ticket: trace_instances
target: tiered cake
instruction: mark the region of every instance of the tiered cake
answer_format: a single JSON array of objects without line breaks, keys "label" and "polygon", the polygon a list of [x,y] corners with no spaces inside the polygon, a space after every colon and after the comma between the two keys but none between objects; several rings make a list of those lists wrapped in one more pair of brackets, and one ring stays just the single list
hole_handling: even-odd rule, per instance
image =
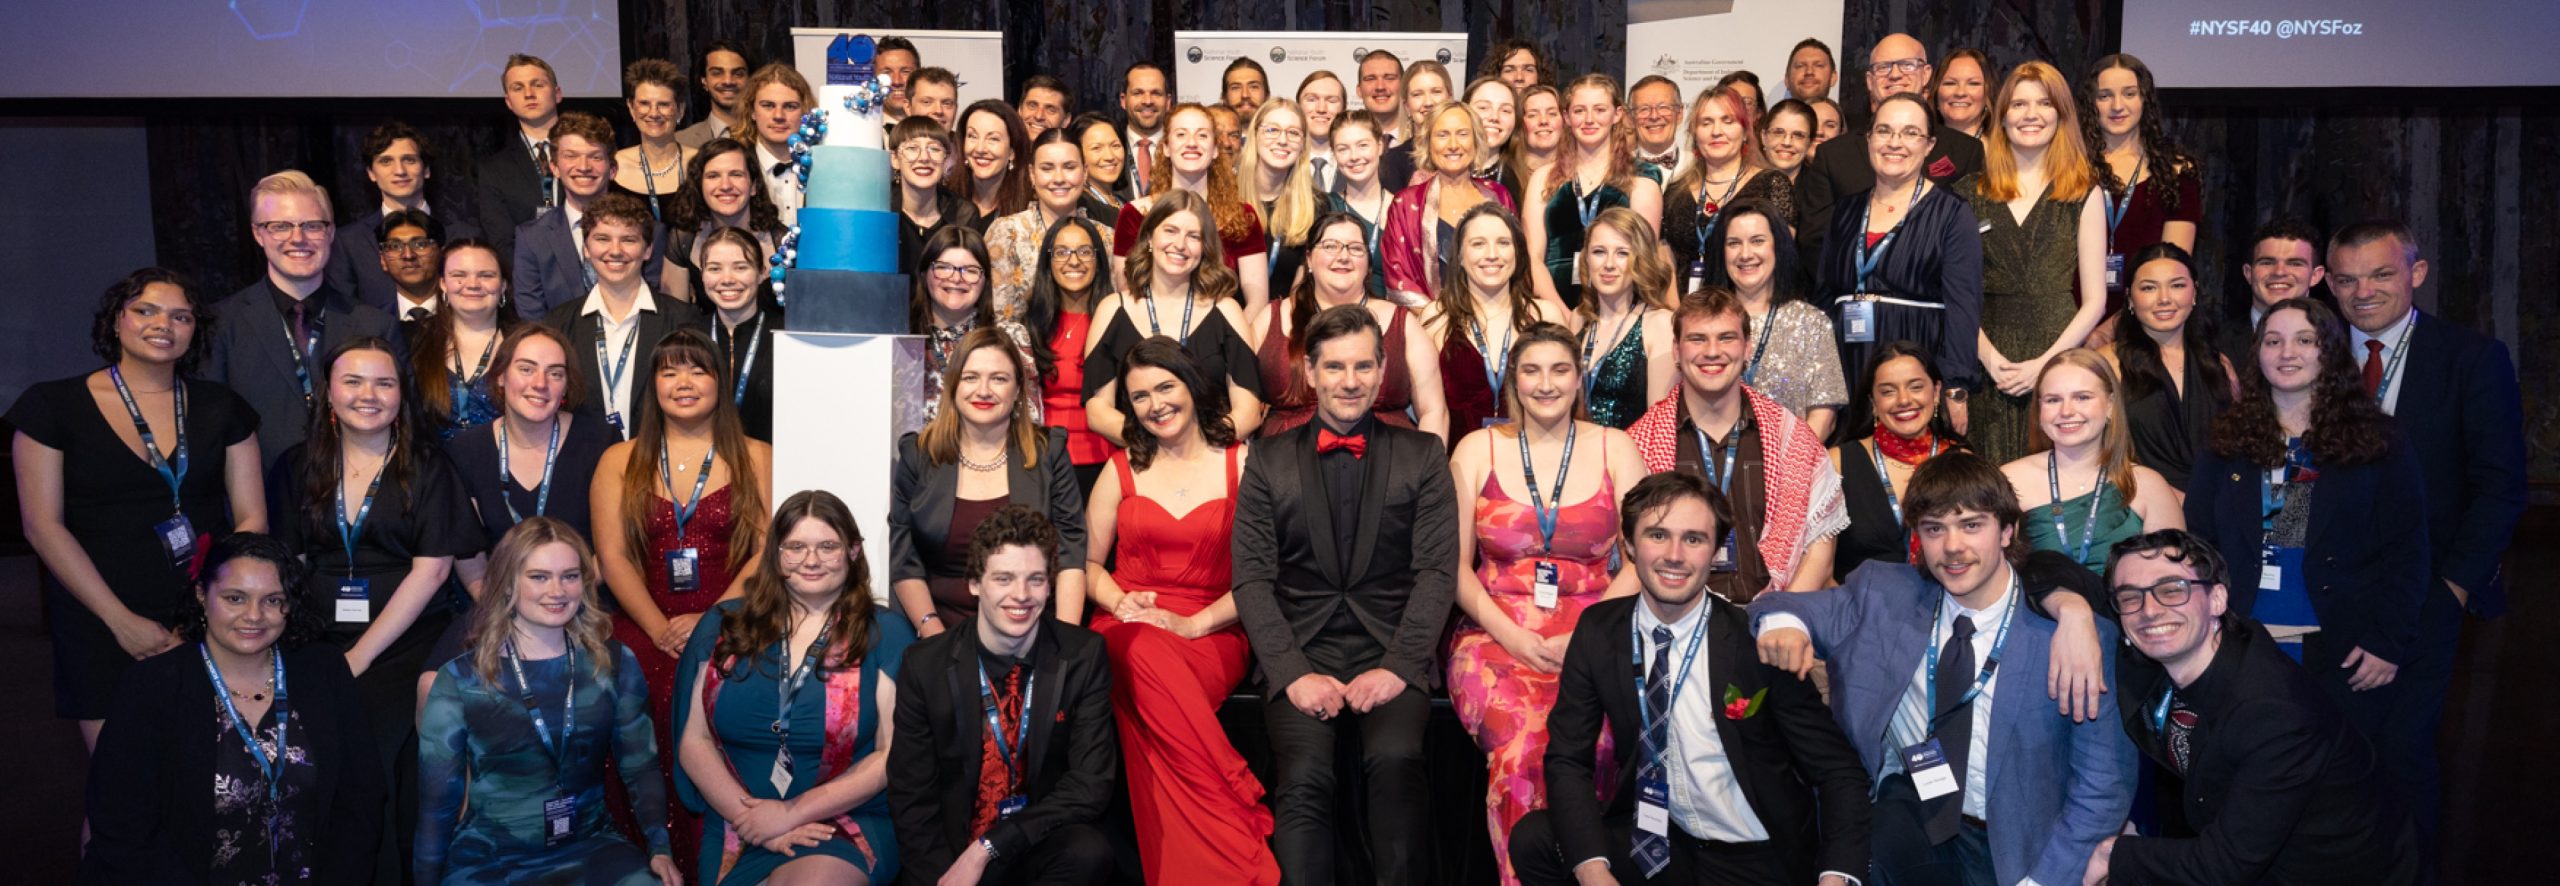
[{"label": "tiered cake", "polygon": [[804,203],[797,216],[796,246],[784,289],[794,331],[905,334],[909,282],[900,269],[898,216],[891,207],[893,165],[885,149],[882,107],[889,83],[874,70],[875,42],[870,35],[838,34],[827,50],[826,81],[800,138],[814,143],[805,147]]}]

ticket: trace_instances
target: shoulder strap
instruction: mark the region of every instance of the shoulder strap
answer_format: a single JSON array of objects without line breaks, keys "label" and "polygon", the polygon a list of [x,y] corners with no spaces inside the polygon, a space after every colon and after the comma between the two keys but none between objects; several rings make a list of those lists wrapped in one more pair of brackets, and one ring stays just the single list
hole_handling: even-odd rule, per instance
[{"label": "shoulder strap", "polygon": [[1137,493],[1134,487],[1134,474],[1129,464],[1126,451],[1113,454],[1111,461],[1121,486],[1121,494],[1124,499],[1136,497]]},{"label": "shoulder strap", "polygon": [[1238,454],[1239,445],[1231,445],[1227,447],[1226,458],[1226,482],[1228,495],[1232,499],[1237,490],[1239,481]]}]

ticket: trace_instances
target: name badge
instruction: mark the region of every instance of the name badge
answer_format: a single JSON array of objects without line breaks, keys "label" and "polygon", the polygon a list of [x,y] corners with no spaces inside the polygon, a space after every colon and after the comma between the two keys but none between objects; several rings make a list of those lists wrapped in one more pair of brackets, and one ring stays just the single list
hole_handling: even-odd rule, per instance
[{"label": "name badge", "polygon": [[543,805],[543,828],[544,844],[546,848],[555,847],[569,841],[575,828],[576,816],[576,796],[570,795],[547,799]]},{"label": "name badge", "polygon": [[1707,263],[1702,259],[1691,263],[1688,270],[1687,285],[1684,294],[1697,292],[1704,288],[1704,280],[1707,270]]},{"label": "name badge", "polygon": [[1842,318],[1841,333],[1845,343],[1873,343],[1876,339],[1874,301],[1865,300],[1864,294],[1842,304]]},{"label": "name badge", "polygon": [[794,779],[790,767],[790,754],[779,754],[776,759],[769,776],[769,781],[774,787],[778,796],[790,798],[790,788]]},{"label": "name badge", "polygon": [[1560,569],[1551,561],[1540,560],[1535,563],[1534,570],[1533,596],[1535,605],[1541,609],[1554,610],[1559,606]]},{"label": "name badge", "polygon": [[1734,555],[1734,534],[1728,531],[1716,550],[1711,565],[1711,572],[1733,572],[1738,570]]},{"label": "name badge", "polygon": [[627,439],[628,435],[621,415],[617,412],[608,410],[605,417],[608,424],[618,436]]},{"label": "name badge", "polygon": [[155,525],[154,530],[171,564],[182,568],[191,566],[195,550],[196,535],[184,514],[178,514]]},{"label": "name badge", "polygon": [[1573,254],[1572,259],[1570,275],[1571,282],[1577,285],[1583,283],[1582,266],[1582,253],[1578,251]]},{"label": "name badge", "polygon": [[690,594],[701,590],[698,549],[688,547],[670,551],[665,554],[669,591],[674,594]]},{"label": "name badge", "polygon": [[2106,257],[2105,272],[2105,288],[2111,293],[2121,293],[2124,288],[2123,274],[2126,260],[2123,254],[2111,254]]},{"label": "name badge", "polygon": [[1937,739],[1933,738],[1901,749],[1902,758],[1920,799],[1925,801],[1956,793],[1961,790],[1962,782],[1953,772]]},{"label": "name badge", "polygon": [[1990,221],[1983,221],[1978,228],[1978,233],[1987,234],[1993,229],[1994,223]]},{"label": "name badge", "polygon": [[1670,826],[1669,801],[1667,782],[1660,779],[1642,779],[1639,784],[1640,794],[1637,812],[1637,826],[1646,833],[1658,835],[1668,835]]},{"label": "name badge", "polygon": [[335,622],[343,624],[360,624],[370,622],[372,615],[371,602],[369,596],[369,579],[349,577],[338,584],[335,602]]},{"label": "name badge", "polygon": [[1024,810],[1027,806],[1028,801],[1026,796],[1017,794],[1004,798],[999,802],[998,811],[999,820],[1005,819]]},{"label": "name badge", "polygon": [[2280,591],[2282,587],[2282,569],[2277,548],[2272,544],[2263,546],[2262,557],[2262,566],[2257,587],[2263,591]]}]

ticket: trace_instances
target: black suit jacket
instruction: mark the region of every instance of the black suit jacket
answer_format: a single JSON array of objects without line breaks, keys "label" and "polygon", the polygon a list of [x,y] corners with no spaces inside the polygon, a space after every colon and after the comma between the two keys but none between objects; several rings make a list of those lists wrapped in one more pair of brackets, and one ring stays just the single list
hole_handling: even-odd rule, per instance
[{"label": "black suit jacket", "polygon": [[[585,314],[578,303],[567,304],[543,321],[568,339],[568,362],[583,394],[573,414],[582,422],[595,422],[613,443],[626,439],[646,413],[655,409],[650,365],[660,340],[680,327],[698,325],[696,310],[691,304],[653,293],[656,311],[639,311],[631,362],[626,371],[631,402],[622,405],[621,413],[627,431],[618,433],[605,421],[607,391],[597,360],[597,345],[603,335],[602,316]],[[608,354],[607,359],[617,359],[619,354]]]},{"label": "black suit jacket", "polygon": [[2433,315],[2418,316],[2399,383],[2397,420],[2418,460],[2424,481],[2435,578],[2460,584],[2469,594],[2468,609],[2480,617],[2495,617],[2507,608],[2501,562],[2526,505],[2526,463],[2518,379],[2507,349],[2500,341]]},{"label": "black suit jacket", "polygon": [[[2199,835],[2181,839],[2120,837],[2109,858],[2110,882],[2123,884],[2328,883],[2404,884],[2417,882],[2420,857],[2408,821],[2383,792],[2385,781],[2372,748],[2302,667],[2285,656],[2258,623],[2234,615],[2223,618],[2222,642],[2206,672],[2181,693],[2199,721],[2189,738],[2190,764],[2178,802]],[[2125,693],[2121,711],[2127,733],[2138,747],[2165,771],[2171,767],[2170,751],[2154,717],[2172,684],[2164,668],[2136,651],[2117,657],[2117,683]]]},{"label": "black suit jacket", "polygon": [[[216,843],[211,787],[216,763],[215,726],[228,727],[216,710],[215,691],[192,642],[135,664],[122,680],[89,767],[87,814],[91,835],[78,880],[94,884],[205,883]],[[298,820],[316,883],[364,884],[372,878],[384,788],[376,763],[375,743],[364,705],[341,654],[322,643],[285,652],[287,703],[296,716],[288,740],[307,749],[316,764],[311,807],[326,813]]]},{"label": "black suit jacket", "polygon": [[499,248],[502,261],[512,261],[517,227],[540,215],[543,208],[542,177],[524,143],[512,118],[498,149],[477,158],[475,188],[479,227]]},{"label": "black suit jacket", "polygon": [[[986,732],[982,696],[978,683],[980,647],[975,622],[964,622],[912,646],[905,654],[897,681],[897,699],[887,789],[907,884],[933,884],[968,846]],[[1032,654],[1030,736],[1024,747],[1029,771],[1026,809],[994,824],[985,835],[1001,857],[1024,853],[1061,825],[1099,823],[1116,786],[1119,756],[1110,698],[1110,668],[1101,636],[1079,626],[1051,621],[1042,623]]]},{"label": "black suit jacket", "polygon": [[[916,432],[902,435],[894,468],[891,508],[888,520],[893,581],[930,578],[923,554],[927,550],[940,551],[947,540],[961,466],[955,464],[934,464],[922,454]],[[1085,500],[1066,451],[1066,431],[1048,427],[1037,468],[1027,468],[1019,452],[1007,462],[1008,501],[1030,508],[1049,517],[1060,539],[1057,560],[1060,569],[1083,569],[1088,554],[1083,514]]]},{"label": "black suit jacket", "polygon": [[[2304,582],[2322,628],[2305,646],[2305,665],[2332,670],[2357,646],[2394,664],[2415,661],[2420,608],[2429,587],[2429,551],[2416,541],[2428,529],[2410,507],[2425,495],[2417,464],[2406,441],[2395,439],[2383,460],[2355,466],[2319,466],[2305,538]],[[2189,482],[2184,514],[2189,530],[2212,541],[2229,563],[2230,612],[2245,614],[2253,612],[2264,547],[2262,490],[2266,469],[2244,461],[2222,457],[2208,446],[2199,452]]]},{"label": "black suit jacket", "polygon": [[1233,594],[1268,690],[1276,694],[1312,670],[1303,645],[1346,608],[1362,629],[1358,641],[1376,644],[1383,654],[1380,665],[1419,690],[1438,685],[1436,651],[1454,595],[1455,536],[1454,495],[1443,444],[1431,434],[1372,422],[1368,435],[1366,479],[1347,572],[1337,547],[1340,537],[1315,451],[1318,420],[1258,442],[1240,480],[1231,544]]},{"label": "black suit jacket", "polygon": [[[340,292],[351,294],[357,302],[379,308],[395,319],[400,319],[396,284],[381,265],[379,246],[382,212],[379,206],[338,227],[325,275],[328,285]],[[479,228],[468,218],[445,218],[439,215],[436,220],[444,227],[444,242],[480,236]]]},{"label": "black suit jacket", "polygon": [[[1797,179],[1793,199],[1800,216],[1796,231],[1801,255],[1822,255],[1822,242],[1830,235],[1833,208],[1847,197],[1874,188],[1874,174],[1867,152],[1867,140],[1863,134],[1872,124],[1872,117],[1848,122],[1841,135],[1820,146]],[[1935,145],[1926,159],[1925,172],[1931,180],[1943,185],[1982,170],[1985,157],[1980,140],[1942,125],[1934,131]]]},{"label": "black suit jacket", "polygon": [[[543,319],[554,311],[573,311],[590,290],[585,278],[585,265],[576,241],[580,235],[568,221],[566,208],[555,208],[516,228],[512,276],[515,304],[520,316],[533,320]],[[669,237],[663,223],[654,223],[650,250],[641,267],[641,277],[654,291],[660,289],[664,261],[662,248]]]},{"label": "black suit jacket", "polygon": [[[229,386],[259,414],[259,440],[262,464],[272,464],[278,455],[305,438],[311,418],[310,404],[297,377],[293,342],[285,315],[278,310],[273,280],[263,277],[214,306],[217,321],[207,357],[200,366],[203,378]],[[323,328],[313,362],[325,360],[328,352],[351,338],[369,335],[387,340],[406,367],[406,343],[395,321],[384,311],[354,302],[347,294],[325,284],[306,297],[305,304],[317,305]],[[325,398],[326,366],[308,366],[314,397]]]},{"label": "black suit jacket", "polygon": [[[1811,882],[1820,870],[1864,876],[1869,860],[1870,803],[1864,766],[1815,688],[1807,681],[1759,662],[1745,611],[1710,595],[1700,594],[1707,611],[1706,666],[1681,692],[1710,692],[1720,702],[1728,685],[1745,697],[1767,691],[1759,712],[1741,720],[1718,717],[1717,731],[1744,797],[1786,859],[1796,882]],[[1566,863],[1621,854],[1623,848],[1610,845],[1609,821],[1633,817],[1642,738],[1629,629],[1642,594],[1594,603],[1578,620],[1565,657],[1556,704],[1548,715],[1549,741],[1545,761],[1550,814]],[[1596,799],[1595,747],[1605,718],[1616,750],[1613,799],[1604,809]]]}]

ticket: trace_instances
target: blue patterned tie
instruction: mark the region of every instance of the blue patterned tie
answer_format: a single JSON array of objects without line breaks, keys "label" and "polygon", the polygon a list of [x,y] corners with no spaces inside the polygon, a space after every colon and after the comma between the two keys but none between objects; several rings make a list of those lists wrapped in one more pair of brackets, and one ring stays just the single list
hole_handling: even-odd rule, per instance
[{"label": "blue patterned tie", "polygon": [[[1666,783],[1664,759],[1668,742],[1673,697],[1668,664],[1674,634],[1665,626],[1657,626],[1651,630],[1654,652],[1646,680],[1646,707],[1651,716],[1645,721],[1642,739],[1643,761],[1636,772],[1640,792],[1645,784]],[[1646,878],[1652,878],[1666,868],[1671,858],[1667,835],[1651,834],[1640,827],[1635,831],[1632,855]]]}]

